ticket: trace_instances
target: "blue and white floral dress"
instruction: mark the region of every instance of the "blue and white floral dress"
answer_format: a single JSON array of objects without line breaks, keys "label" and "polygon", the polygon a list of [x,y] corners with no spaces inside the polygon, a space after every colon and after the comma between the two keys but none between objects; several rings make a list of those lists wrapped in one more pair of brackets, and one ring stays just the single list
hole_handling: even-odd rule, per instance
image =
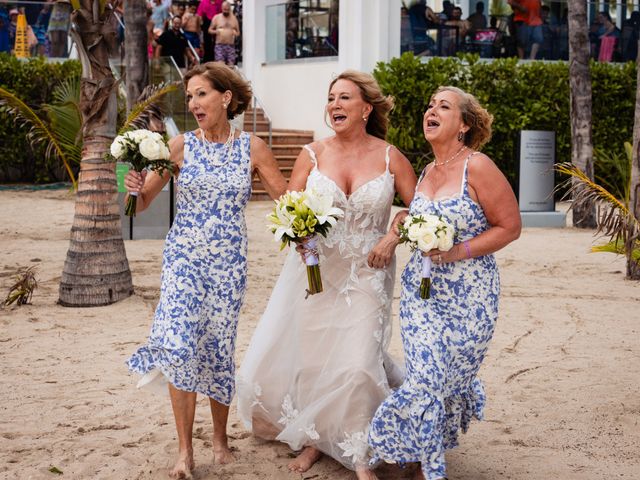
[{"label": "blue and white floral dress", "polygon": [[163,374],[170,383],[180,390],[200,393],[228,406],[234,395],[235,364],[234,355],[238,318],[246,287],[247,257],[247,233],[244,213],[251,191],[250,135],[244,131],[234,142],[229,154],[223,154],[219,162],[213,163],[217,151],[226,147],[222,144],[203,142],[192,131],[184,134],[184,160],[177,183],[177,214],[166,240],[163,259],[160,299],[147,345],[140,348],[128,361],[129,369],[145,375],[155,369]]},{"label": "blue and white floral dress", "polygon": [[[498,314],[499,274],[493,254],[450,263],[432,265],[431,299],[421,299],[419,293],[422,274],[420,251],[415,251],[403,272],[400,311],[401,330],[407,372],[404,383],[381,404],[372,421],[369,442],[375,453],[374,461],[379,459],[397,463],[420,462],[426,480],[445,478],[445,450],[456,446],[458,431],[466,432],[472,416],[481,419],[486,397],[481,382],[476,376],[491,339]],[[410,214],[432,214],[441,215],[454,226],[458,243],[468,240],[491,228],[482,209],[469,195],[467,176],[468,157],[464,166],[459,195],[432,201],[419,191],[410,205]]]}]

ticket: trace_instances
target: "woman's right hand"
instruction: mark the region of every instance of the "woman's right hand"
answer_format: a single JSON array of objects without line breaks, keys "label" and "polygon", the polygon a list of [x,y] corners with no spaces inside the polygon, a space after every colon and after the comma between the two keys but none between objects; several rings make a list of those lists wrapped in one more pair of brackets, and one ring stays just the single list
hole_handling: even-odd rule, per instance
[{"label": "woman's right hand", "polygon": [[144,185],[147,173],[147,171],[137,172],[134,170],[129,170],[129,172],[125,175],[124,180],[124,184],[126,189],[129,194],[139,194],[141,191]]}]

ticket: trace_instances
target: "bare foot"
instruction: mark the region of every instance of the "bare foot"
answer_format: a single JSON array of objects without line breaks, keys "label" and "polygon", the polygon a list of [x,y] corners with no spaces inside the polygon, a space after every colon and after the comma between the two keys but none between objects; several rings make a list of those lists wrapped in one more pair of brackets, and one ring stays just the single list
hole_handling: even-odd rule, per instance
[{"label": "bare foot", "polygon": [[293,462],[289,463],[288,467],[290,471],[299,473],[303,473],[309,470],[313,464],[317,462],[322,455],[320,451],[313,447],[307,445],[303,450],[296,458]]},{"label": "bare foot", "polygon": [[379,480],[378,478],[372,470],[367,469],[363,467],[356,467],[356,475],[358,480]]},{"label": "bare foot", "polygon": [[224,439],[213,439],[213,447],[214,463],[219,465],[232,463],[236,460],[228,446],[226,435]]},{"label": "bare foot", "polygon": [[191,471],[194,469],[195,465],[193,458],[193,450],[188,450],[180,452],[178,458],[173,468],[169,473],[169,477],[175,479],[184,480],[188,480],[192,478]]}]

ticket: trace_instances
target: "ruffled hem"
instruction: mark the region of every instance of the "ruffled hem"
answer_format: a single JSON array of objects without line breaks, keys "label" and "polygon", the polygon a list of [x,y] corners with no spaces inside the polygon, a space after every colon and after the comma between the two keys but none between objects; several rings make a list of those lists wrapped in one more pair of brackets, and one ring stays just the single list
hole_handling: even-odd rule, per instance
[{"label": "ruffled hem", "polygon": [[380,405],[372,421],[369,437],[369,443],[374,452],[372,462],[382,461],[403,464],[411,462],[420,462],[425,476],[427,480],[445,477],[446,473],[445,459],[444,455],[446,450],[457,446],[458,431],[466,432],[473,417],[482,420],[486,397],[480,379],[474,379],[468,389],[463,392],[457,392],[445,398],[427,391],[420,391],[406,384],[397,390]]},{"label": "ruffled hem", "polygon": [[[142,375],[137,385],[138,388],[146,388],[158,392],[169,383],[179,390],[197,393],[212,398],[219,403],[227,406],[231,404],[235,390],[232,384],[230,395],[223,394],[210,386],[197,383],[195,371],[188,366],[189,362],[179,357],[172,355],[164,349],[154,347],[144,346],[137,350],[126,363],[130,371]],[[220,386],[218,390],[224,390],[224,386]],[[189,375],[184,373],[190,371]]]}]

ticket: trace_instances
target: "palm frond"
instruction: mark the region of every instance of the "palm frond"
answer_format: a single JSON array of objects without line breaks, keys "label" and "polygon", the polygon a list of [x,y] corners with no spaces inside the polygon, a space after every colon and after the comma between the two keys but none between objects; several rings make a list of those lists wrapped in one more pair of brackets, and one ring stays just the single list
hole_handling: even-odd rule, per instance
[{"label": "palm frond", "polygon": [[27,139],[32,146],[40,145],[44,145],[45,149],[45,156],[49,159],[53,154],[62,161],[73,184],[73,188],[77,190],[77,182],[70,165],[71,161],[66,152],[62,144],[49,126],[40,118],[36,112],[11,92],[0,87],[0,107],[4,112],[13,117],[14,121],[17,125],[28,127]]},{"label": "palm frond", "polygon": [[[621,241],[610,241],[608,243],[591,247],[591,252],[598,253],[612,253],[620,255],[626,255],[625,246]],[[636,262],[640,262],[640,242],[636,242],[636,246],[631,253],[631,258]]]},{"label": "palm frond", "polygon": [[596,234],[600,233],[610,237],[610,242],[617,246],[621,245],[626,258],[634,258],[635,252],[638,248],[638,239],[640,235],[640,222],[630,211],[628,206],[603,187],[588,178],[586,174],[576,166],[570,163],[555,164],[556,171],[569,176],[568,180],[557,187],[558,189],[566,187],[567,189],[563,199],[572,198],[573,202],[571,208],[581,205],[586,208],[597,207],[597,229]]},{"label": "palm frond", "polygon": [[119,135],[132,128],[148,128],[151,119],[162,120],[166,110],[166,106],[162,101],[166,95],[179,89],[177,83],[161,84],[145,87],[137,103],[132,109],[118,133]]},{"label": "palm frond", "polygon": [[595,164],[595,172],[594,176],[597,183],[627,205],[629,201],[629,183],[631,175],[631,157],[623,153],[618,153],[610,150],[594,148]]},{"label": "palm frond", "polygon": [[52,130],[66,150],[71,161],[79,164],[81,160],[82,136],[82,115],[79,107],[80,97],[80,80],[79,76],[75,76],[63,81],[54,89],[53,93],[54,103],[50,105],[43,105],[43,108],[48,114]]}]

